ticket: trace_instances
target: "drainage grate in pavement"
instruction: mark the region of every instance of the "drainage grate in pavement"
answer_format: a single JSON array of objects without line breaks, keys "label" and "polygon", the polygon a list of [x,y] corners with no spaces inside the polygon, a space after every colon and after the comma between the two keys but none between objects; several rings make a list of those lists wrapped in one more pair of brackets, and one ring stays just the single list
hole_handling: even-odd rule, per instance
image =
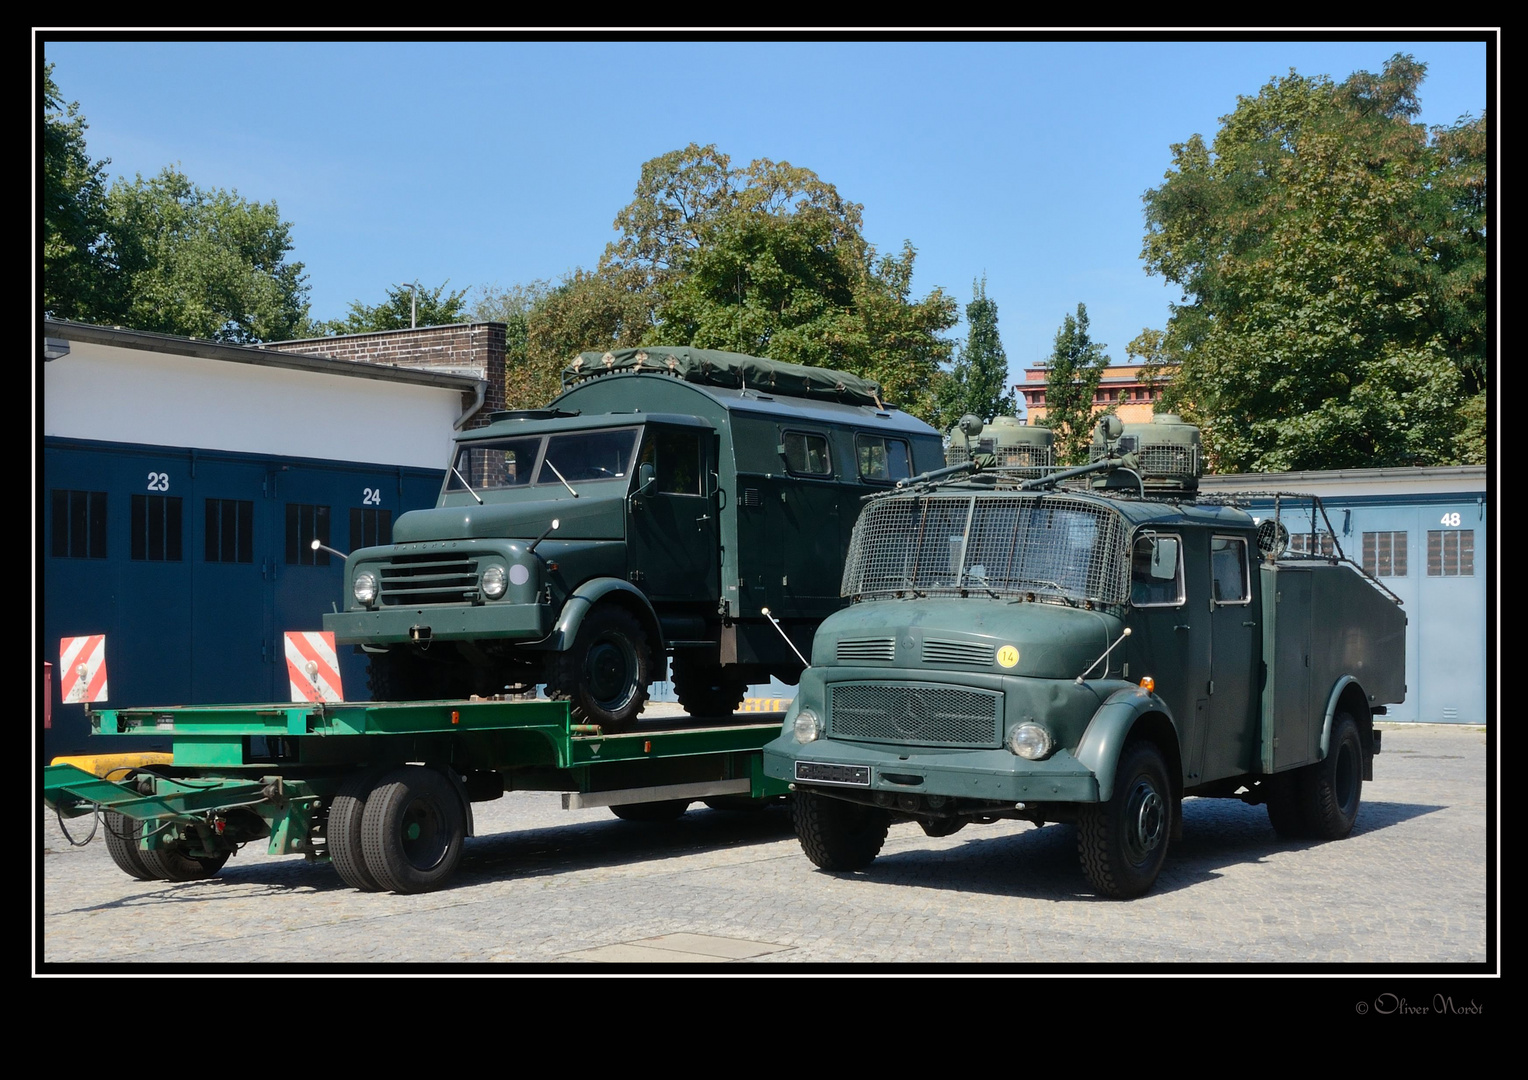
[{"label": "drainage grate in pavement", "polygon": [[601,963],[722,963],[749,959],[786,950],[793,947],[757,941],[705,935],[679,933],[615,944],[568,954],[563,959]]}]

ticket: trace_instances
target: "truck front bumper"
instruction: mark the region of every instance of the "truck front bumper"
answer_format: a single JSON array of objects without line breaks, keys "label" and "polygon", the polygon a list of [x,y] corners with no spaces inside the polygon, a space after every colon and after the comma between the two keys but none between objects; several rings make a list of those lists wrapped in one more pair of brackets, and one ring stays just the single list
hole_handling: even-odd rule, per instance
[{"label": "truck front bumper", "polygon": [[801,744],[790,734],[785,734],[763,747],[764,774],[825,795],[880,794],[887,793],[1019,803],[1098,803],[1098,787],[1095,775],[1064,750],[1040,762],[1017,757],[1006,749],[939,749],[899,747],[888,751],[873,744],[827,739]]},{"label": "truck front bumper", "polygon": [[323,616],[324,629],[334,634],[336,644],[371,644],[384,645],[423,641],[504,639],[541,640],[551,632],[554,620],[551,606],[546,604],[485,603],[476,605],[450,605],[411,607],[396,607],[328,613]]}]

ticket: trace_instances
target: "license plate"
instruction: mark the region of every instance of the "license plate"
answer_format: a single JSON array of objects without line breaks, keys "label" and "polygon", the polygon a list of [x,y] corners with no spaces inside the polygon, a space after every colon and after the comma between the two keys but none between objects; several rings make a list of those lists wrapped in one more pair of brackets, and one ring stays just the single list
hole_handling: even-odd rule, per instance
[{"label": "license plate", "polygon": [[870,787],[870,770],[868,766],[848,765],[799,761],[795,765],[795,779],[806,782],[865,787]]}]

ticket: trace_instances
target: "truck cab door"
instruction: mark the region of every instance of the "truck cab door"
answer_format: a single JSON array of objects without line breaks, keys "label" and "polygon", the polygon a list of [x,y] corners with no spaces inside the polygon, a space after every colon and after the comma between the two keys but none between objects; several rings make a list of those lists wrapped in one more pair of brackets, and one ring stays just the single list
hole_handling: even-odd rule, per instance
[{"label": "truck cab door", "polygon": [[712,611],[719,596],[720,562],[718,517],[717,434],[709,426],[675,427],[651,425],[645,431],[627,504],[628,577],[655,602],[704,602]]},{"label": "truck cab door", "polygon": [[1139,531],[1132,542],[1131,609],[1127,622],[1132,629],[1128,650],[1130,679],[1152,676],[1158,694],[1169,708],[1179,736],[1185,783],[1191,786],[1200,783],[1209,708],[1210,631],[1202,566],[1206,556],[1203,536],[1196,530],[1148,530]]},{"label": "truck cab door", "polygon": [[1209,567],[1209,616],[1211,628],[1210,731],[1207,737],[1203,774],[1206,780],[1255,771],[1258,754],[1256,722],[1260,600],[1252,587],[1251,547],[1247,536],[1216,535],[1210,538]]}]

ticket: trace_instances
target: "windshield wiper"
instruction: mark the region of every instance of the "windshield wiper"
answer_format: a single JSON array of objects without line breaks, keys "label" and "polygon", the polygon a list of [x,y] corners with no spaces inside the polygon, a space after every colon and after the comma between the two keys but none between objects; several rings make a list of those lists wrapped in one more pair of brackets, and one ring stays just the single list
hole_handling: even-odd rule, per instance
[{"label": "windshield wiper", "polygon": [[570,492],[574,498],[580,497],[578,493],[564,477],[551,461],[549,457],[543,462],[554,474]]},{"label": "windshield wiper", "polygon": [[484,502],[453,464],[451,467],[451,471],[459,480],[480,506]]}]

